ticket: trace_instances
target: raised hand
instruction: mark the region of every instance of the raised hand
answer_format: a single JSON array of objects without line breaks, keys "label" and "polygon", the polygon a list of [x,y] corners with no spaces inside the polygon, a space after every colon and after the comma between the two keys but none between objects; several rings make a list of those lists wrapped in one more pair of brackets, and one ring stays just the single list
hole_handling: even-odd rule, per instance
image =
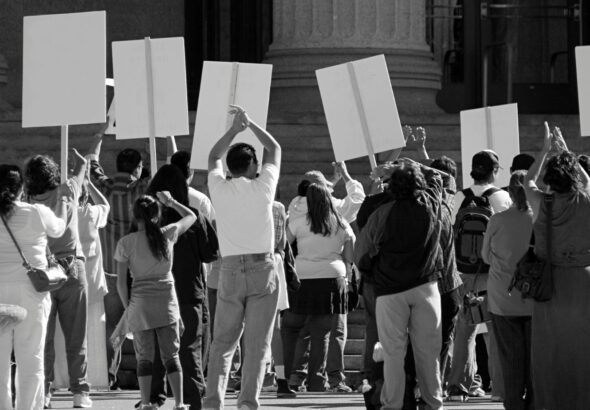
[{"label": "raised hand", "polygon": [[407,142],[413,140],[413,131],[412,127],[408,125],[404,125],[402,129],[405,141]]},{"label": "raised hand", "polygon": [[553,137],[553,142],[554,146],[558,152],[567,151],[568,151],[567,145],[564,139],[561,131],[559,127],[555,126],[552,133]]},{"label": "raised hand", "polygon": [[545,121],[544,124],[544,131],[543,148],[543,152],[548,154],[551,150],[552,146],[552,140],[553,140],[551,132],[547,121]]},{"label": "raised hand", "polygon": [[82,164],[87,164],[87,159],[83,156],[74,148],[72,148],[72,150],[75,156],[77,162],[81,163]]},{"label": "raised hand", "polygon": [[241,132],[245,130],[250,125],[250,120],[246,112],[242,107],[235,105],[230,105],[231,109],[229,112],[230,114],[234,114],[234,120],[233,118],[232,128],[237,132]]},{"label": "raised hand", "polygon": [[414,137],[414,141],[417,143],[420,148],[425,148],[426,135],[426,131],[424,127],[420,126],[415,128],[413,136]]},{"label": "raised hand", "polygon": [[160,191],[156,193],[158,199],[162,204],[166,206],[170,206],[170,204],[173,200],[173,199],[169,191]]}]

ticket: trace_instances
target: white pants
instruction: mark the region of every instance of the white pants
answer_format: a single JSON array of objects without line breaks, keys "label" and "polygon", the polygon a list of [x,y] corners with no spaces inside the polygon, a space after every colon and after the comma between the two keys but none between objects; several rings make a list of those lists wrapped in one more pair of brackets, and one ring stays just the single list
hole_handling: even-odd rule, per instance
[{"label": "white pants", "polygon": [[12,409],[11,378],[11,355],[13,348],[17,365],[16,386],[16,410],[43,410],[44,398],[44,349],[47,321],[51,306],[51,301],[48,293],[37,293],[29,282],[10,284],[3,283],[0,287],[0,303],[19,305],[27,310],[27,318],[13,329],[0,334],[0,409]]},{"label": "white pants", "polygon": [[406,291],[391,295],[379,296],[376,300],[376,316],[379,339],[384,349],[384,383],[381,394],[382,409],[402,409],[403,405],[405,386],[405,374],[404,365],[409,334],[414,355],[417,375],[422,397],[427,405],[427,409],[436,410],[442,409],[442,394],[439,358],[442,343],[441,328],[441,303],[437,282],[431,282]]}]

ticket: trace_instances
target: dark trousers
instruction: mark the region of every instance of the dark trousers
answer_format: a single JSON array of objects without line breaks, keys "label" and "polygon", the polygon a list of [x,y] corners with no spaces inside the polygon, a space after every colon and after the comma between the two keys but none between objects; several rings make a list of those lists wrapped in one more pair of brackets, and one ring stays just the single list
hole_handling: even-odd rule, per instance
[{"label": "dark trousers", "polygon": [[120,298],[116,287],[117,275],[106,274],[106,280],[108,289],[108,293],[104,296],[104,300],[106,324],[106,347],[109,384],[113,384],[116,382],[117,378],[116,378],[121,359],[121,351],[115,351],[110,342],[110,338],[120,320],[123,315],[125,309]]},{"label": "dark trousers", "polygon": [[462,306],[462,297],[458,288],[441,295],[441,315],[442,337],[442,346],[440,358],[441,374],[444,377],[446,367],[449,360],[450,350],[453,341],[455,328],[459,313]]},{"label": "dark trousers", "polygon": [[531,316],[503,316],[492,314],[492,322],[498,347],[499,356],[504,382],[504,406],[506,410],[534,410],[534,402],[531,373]]},{"label": "dark trousers", "polygon": [[[189,405],[192,410],[200,410],[202,406],[202,399],[205,395],[205,389],[206,385],[203,373],[203,363],[202,358],[203,350],[203,303],[198,303],[194,305],[180,305],[180,310],[181,318],[185,327],[180,339],[180,344],[179,357],[182,369],[183,377],[183,387],[184,403]],[[153,372],[150,397],[150,401],[153,403],[163,404],[166,398],[166,371],[160,358],[159,347],[156,346],[153,364]]]},{"label": "dark trousers", "polygon": [[365,344],[363,356],[363,368],[362,372],[365,379],[372,385],[375,380],[373,376],[373,371],[375,364],[373,360],[373,350],[375,345],[378,340],[378,335],[375,310],[376,302],[373,283],[363,282],[362,295],[363,300],[365,321],[366,325],[365,330]]},{"label": "dark trousers", "polygon": [[315,315],[311,315],[295,314],[288,310],[284,312],[281,325],[281,334],[282,338],[286,377],[288,377],[293,368],[293,363],[299,359],[295,354],[297,340],[300,332],[309,331],[311,343],[308,368],[307,384],[309,391],[325,391],[327,387],[326,366],[328,351],[329,337],[333,322],[335,319],[333,314]]}]

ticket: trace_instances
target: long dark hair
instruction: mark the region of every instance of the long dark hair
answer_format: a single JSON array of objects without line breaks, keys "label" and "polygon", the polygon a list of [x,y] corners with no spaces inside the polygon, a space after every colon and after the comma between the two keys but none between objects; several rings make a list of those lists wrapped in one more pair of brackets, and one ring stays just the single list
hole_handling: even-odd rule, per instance
[{"label": "long dark hair", "polygon": [[52,158],[42,155],[36,155],[31,159],[29,160],[26,166],[25,171],[26,187],[28,195],[39,195],[55,189],[60,185],[60,171],[59,167]]},{"label": "long dark hair", "polygon": [[[146,194],[156,198],[156,192],[168,191],[175,200],[181,204],[188,207],[189,205],[187,181],[182,172],[176,165],[166,164],[161,167],[154,176],[147,189]],[[181,219],[181,216],[174,210],[170,208],[165,208],[163,211],[163,223],[166,224],[175,222]]]},{"label": "long dark hair", "polygon": [[307,219],[311,226],[311,232],[315,234],[320,234],[324,236],[331,236],[334,218],[336,222],[336,232],[339,228],[344,229],[344,225],[340,216],[333,206],[331,195],[327,188],[319,184],[313,183],[308,186],[306,195],[308,210],[307,215]]},{"label": "long dark hair", "polygon": [[21,171],[19,167],[15,165],[2,164],[0,167],[0,214],[6,216],[11,212],[14,207],[14,202],[18,199],[17,197],[23,185],[23,179]]},{"label": "long dark hair", "polygon": [[508,189],[510,195],[513,200],[515,205],[518,210],[524,212],[530,209],[529,201],[528,203],[524,187],[524,181],[527,171],[525,170],[517,170],[512,173],[511,176]]},{"label": "long dark hair", "polygon": [[136,221],[142,221],[145,226],[145,230],[151,252],[158,260],[169,259],[169,255],[167,241],[162,232],[160,226],[160,215],[161,215],[159,202],[151,196],[147,195],[143,195],[134,202],[133,213]]}]

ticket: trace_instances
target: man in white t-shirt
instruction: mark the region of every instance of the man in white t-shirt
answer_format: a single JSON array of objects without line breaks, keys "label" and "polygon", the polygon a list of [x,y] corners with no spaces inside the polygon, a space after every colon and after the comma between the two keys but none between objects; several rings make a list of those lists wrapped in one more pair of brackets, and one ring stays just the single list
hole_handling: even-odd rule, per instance
[{"label": "man in white t-shirt", "polygon": [[[475,339],[479,326],[468,324],[463,309],[458,318],[455,331],[455,337],[453,347],[453,360],[451,370],[448,379],[448,387],[449,400],[456,401],[464,401],[470,396],[480,396],[484,394],[479,382],[475,380],[477,370],[475,352]],[[490,205],[494,213],[502,212],[512,206],[512,201],[508,192],[498,188],[494,185],[499,171],[499,162],[497,154],[490,150],[484,150],[475,154],[472,159],[472,170],[470,174],[474,182],[469,188],[475,196],[482,196],[486,191],[494,193],[487,195]],[[478,291],[486,289],[487,275],[478,275],[476,284],[474,284],[476,274],[460,274],[463,281],[463,293],[473,290]],[[501,396],[502,387],[501,371],[497,360],[489,360],[492,364],[490,371],[494,389],[492,395]],[[454,199],[454,204],[451,215],[453,224],[465,198],[463,191],[458,191]]]},{"label": "man in white t-shirt", "polygon": [[[269,350],[278,299],[278,277],[274,265],[274,230],[272,207],[280,172],[281,148],[273,137],[249,118],[242,108],[233,106],[234,120],[229,130],[213,147],[209,155],[209,165],[208,186],[215,211],[221,256],[221,269],[219,281],[214,337],[209,356],[207,394],[203,405],[203,409],[223,409],[226,389],[232,357],[243,332],[244,346],[247,351],[242,367],[241,391],[238,400],[238,408],[244,410],[257,409],[265,371],[266,357]],[[246,128],[250,129],[264,146],[262,166],[259,175],[257,157],[254,149],[250,144],[238,143],[230,146],[234,138]],[[222,158],[227,151],[227,165],[232,177],[227,179],[222,166]]]}]

